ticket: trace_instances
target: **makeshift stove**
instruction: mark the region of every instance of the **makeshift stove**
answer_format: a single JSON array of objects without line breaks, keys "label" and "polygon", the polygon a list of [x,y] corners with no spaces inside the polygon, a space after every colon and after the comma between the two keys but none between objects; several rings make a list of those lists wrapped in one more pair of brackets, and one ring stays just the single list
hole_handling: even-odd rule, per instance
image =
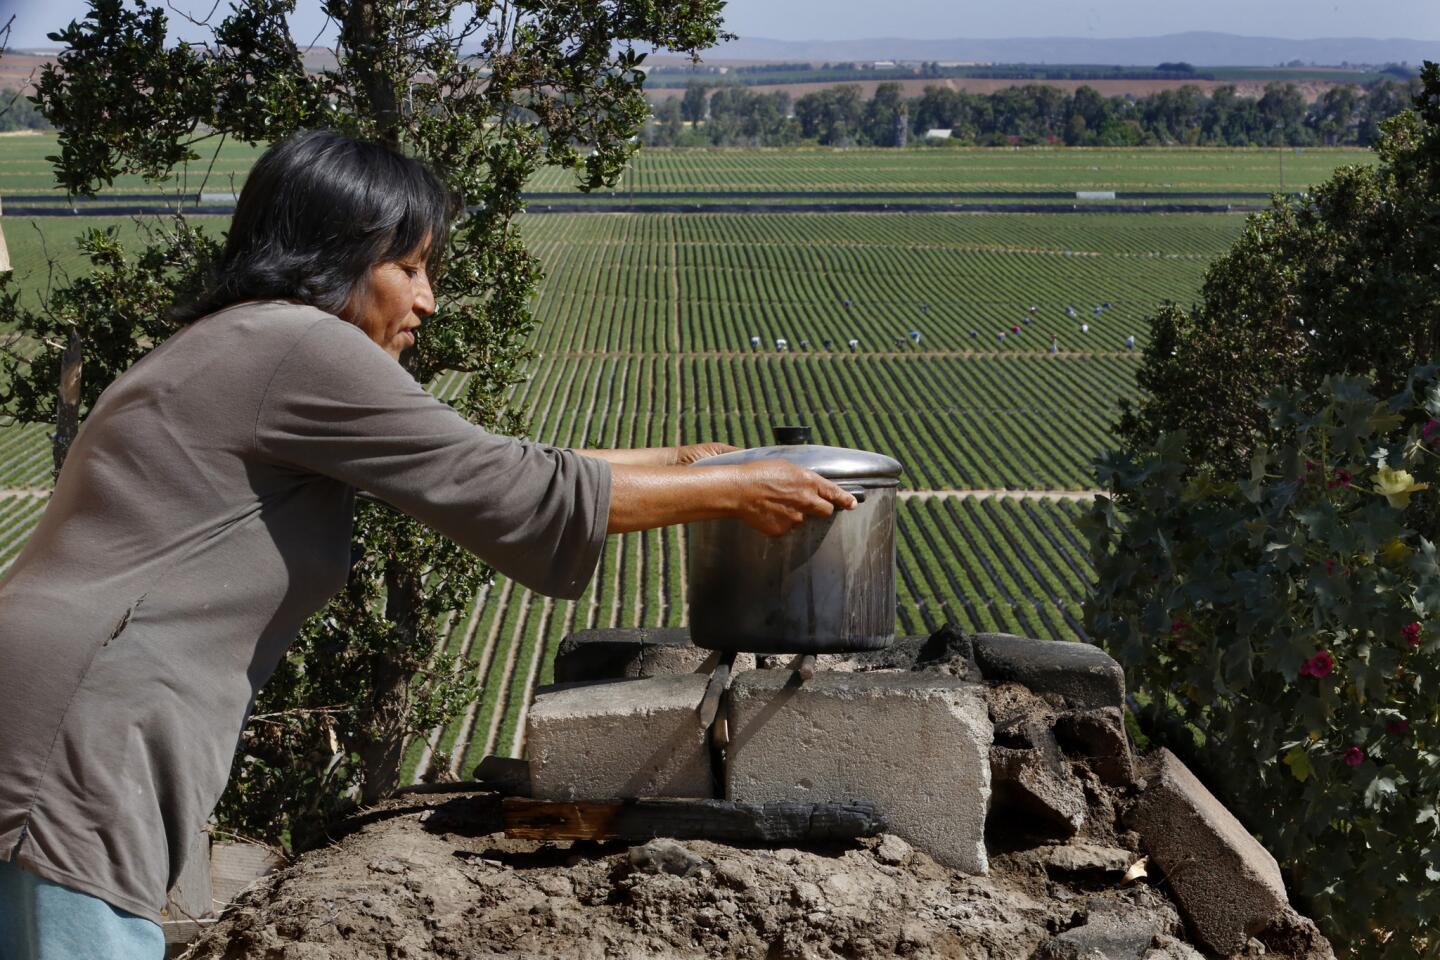
[{"label": "makeshift stove", "polygon": [[[645,843],[655,837],[794,846],[890,833],[957,872],[988,872],[987,832],[1005,850],[1032,851],[1058,869],[1121,870],[1127,883],[1144,873],[1142,848],[1163,871],[1196,938],[1216,953],[1232,954],[1289,910],[1276,862],[1172,756],[1161,755],[1146,787],[1138,777],[1123,723],[1124,679],[1118,663],[1090,644],[943,629],[927,638],[893,638],[895,497],[901,465],[882,455],[811,445],[795,430],[777,447],[731,453],[695,466],[782,455],[833,478],[863,501],[854,509],[770,540],[735,522],[696,524],[688,530],[689,629],[583,631],[565,638],[556,654],[555,685],[538,691],[526,720],[527,762],[505,765],[513,796],[502,804],[507,833],[514,838],[624,840],[646,857],[668,848]],[[476,777],[499,785],[482,765]],[[1197,857],[1217,870],[1196,870]]]}]

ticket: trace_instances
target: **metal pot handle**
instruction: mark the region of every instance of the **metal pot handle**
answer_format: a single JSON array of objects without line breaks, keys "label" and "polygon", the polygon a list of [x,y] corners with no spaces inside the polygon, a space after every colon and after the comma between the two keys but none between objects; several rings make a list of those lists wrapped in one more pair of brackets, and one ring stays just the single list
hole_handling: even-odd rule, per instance
[{"label": "metal pot handle", "polygon": [[861,486],[840,484],[841,489],[855,497],[857,504],[863,504],[866,500],[867,495],[866,488]]}]

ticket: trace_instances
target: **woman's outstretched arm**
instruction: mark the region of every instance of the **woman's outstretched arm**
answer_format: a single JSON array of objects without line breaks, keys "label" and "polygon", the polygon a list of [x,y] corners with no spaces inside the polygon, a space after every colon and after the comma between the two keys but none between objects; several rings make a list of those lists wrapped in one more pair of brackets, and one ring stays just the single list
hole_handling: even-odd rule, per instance
[{"label": "woman's outstretched arm", "polygon": [[612,461],[608,534],[622,533],[679,523],[720,518],[737,518],[768,536],[782,535],[811,516],[828,517],[837,509],[849,509],[855,505],[855,498],[831,481],[785,460],[763,460],[742,464],[697,468],[678,466],[651,466]]},{"label": "woman's outstretched arm", "polygon": [[700,459],[732,451],[738,448],[722,443],[700,443],[663,447],[623,449],[574,449],[576,453],[608,462],[613,465],[658,466],[688,465]]}]

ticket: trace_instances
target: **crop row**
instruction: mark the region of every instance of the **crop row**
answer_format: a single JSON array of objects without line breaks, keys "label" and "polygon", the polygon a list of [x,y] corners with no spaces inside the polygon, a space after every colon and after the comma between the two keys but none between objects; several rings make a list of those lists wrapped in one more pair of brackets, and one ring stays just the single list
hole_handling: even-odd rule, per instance
[{"label": "crop row", "polygon": [[[783,339],[791,352],[1000,351],[1124,351],[1127,337],[1147,338],[1143,317],[1164,300],[1189,301],[1198,291],[1207,257],[1223,248],[1241,227],[1239,217],[1203,215],[1163,218],[1110,215],[903,216],[899,215],[647,216],[535,218],[525,228],[548,270],[537,304],[534,346],[545,352],[772,352]],[[1161,218],[1164,226],[1138,227]]]},{"label": "crop row", "polygon": [[[681,191],[784,190],[789,191],[1146,190],[1270,192],[1281,188],[1277,152],[1255,149],[953,149],[909,150],[820,148],[784,150],[641,150],[616,191]],[[1341,164],[1374,162],[1373,153],[1354,149],[1287,151],[1284,159],[1286,188],[1293,189],[1322,180]],[[573,177],[560,170],[547,170],[532,183],[532,190],[575,190]]]},{"label": "crop row", "polygon": [[647,356],[566,358],[542,365],[516,396],[518,404],[529,413],[532,437],[561,446],[653,446],[714,440],[747,447],[770,444],[773,424],[799,422],[812,425],[817,442],[884,451],[906,464],[906,485],[913,489],[1079,489],[1092,486],[1090,462],[1108,446],[1120,399],[1130,394],[1134,363],[1125,357],[835,357],[721,357],[670,359]]},{"label": "crop row", "polygon": [[[704,192],[709,191],[964,191],[1147,190],[1268,192],[1280,188],[1278,156],[1274,151],[1251,149],[943,149],[899,151],[884,149],[695,150],[642,149],[616,190]],[[54,134],[0,140],[0,195],[45,193],[57,190],[47,155],[57,152]],[[201,145],[202,159],[181,172],[168,188],[196,191],[203,181],[208,192],[239,188],[260,150],[247,144],[226,141],[216,157],[213,145]],[[1374,162],[1372,152],[1353,149],[1288,151],[1284,157],[1286,185],[1290,190],[1322,180],[1341,164]],[[528,187],[536,191],[575,191],[575,175],[559,169],[546,169]],[[147,184],[137,175],[120,175],[107,192],[161,191],[167,187]]]},{"label": "crop row", "polygon": [[24,546],[42,513],[48,499],[42,497],[23,494],[19,495],[0,492],[0,576],[1,578]]},{"label": "crop row", "polygon": [[[1084,543],[1072,526],[1082,504],[1039,500],[937,496],[901,500],[898,529],[897,632],[902,635],[924,635],[949,620],[968,631],[998,631],[1060,639],[1083,638],[1080,603],[1092,572]],[[466,776],[486,754],[519,755],[523,748],[523,722],[536,686],[553,681],[553,659],[560,640],[571,631],[590,628],[684,625],[687,621],[680,572],[683,556],[683,532],[671,529],[610,538],[587,592],[575,601],[549,601],[500,578],[451,620],[445,649],[472,662],[484,691],[462,718],[411,744],[406,755],[406,778],[419,778],[431,764],[448,764],[453,772]]]},{"label": "crop row", "polygon": [[[711,440],[753,447],[771,443],[771,426],[782,423],[809,423],[818,442],[884,451],[906,464],[906,485],[913,489],[1082,489],[1092,486],[1091,461],[1109,446],[1121,399],[1132,395],[1135,361],[1128,357],[1031,356],[967,357],[790,356],[673,358],[650,355],[566,357],[536,365],[528,380],[517,386],[511,402],[529,418],[528,435],[542,442],[569,447],[642,447]],[[0,488],[48,486],[52,459],[45,425],[0,427]],[[452,373],[431,384],[438,396],[453,397],[463,388],[463,377]]]}]

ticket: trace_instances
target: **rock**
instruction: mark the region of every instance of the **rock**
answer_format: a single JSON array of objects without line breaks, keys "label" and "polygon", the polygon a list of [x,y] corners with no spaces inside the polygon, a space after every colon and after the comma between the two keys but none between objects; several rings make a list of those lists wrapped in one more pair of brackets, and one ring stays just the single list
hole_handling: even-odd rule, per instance
[{"label": "rock", "polygon": [[[563,684],[640,678],[680,673],[709,672],[719,660],[718,653],[692,645],[687,628],[625,628],[582,630],[566,636],[557,649],[554,674],[556,684]],[[751,668],[755,660],[751,654],[741,654],[737,661],[737,668]]]},{"label": "rock", "polygon": [[1016,682],[1038,694],[1052,693],[1060,695],[1071,708],[1086,710],[1123,706],[1124,676],[1119,664],[1096,646],[1078,642],[1031,639],[1008,634],[982,633],[973,638],[975,660],[985,680],[992,683]]},{"label": "rock", "polygon": [[504,795],[526,797],[530,796],[532,791],[530,765],[522,759],[489,755],[481,759],[473,774],[474,779]]},{"label": "rock", "polygon": [[371,871],[393,875],[404,873],[407,869],[407,863],[395,857],[380,857],[370,862],[368,866]]},{"label": "rock", "polygon": [[917,669],[928,665],[946,663],[954,660],[971,661],[974,655],[973,639],[953,624],[947,623],[928,637],[916,653],[915,664]]},{"label": "rock", "polygon": [[883,834],[874,851],[877,859],[884,863],[895,865],[899,865],[909,858],[912,852],[912,847],[902,839],[891,834]]},{"label": "rock", "polygon": [[1043,847],[1037,850],[1037,855],[1047,868],[1064,873],[1093,873],[1124,874],[1138,858],[1135,854],[1120,848],[1098,845],[1083,841],[1078,841],[1072,844]]},{"label": "rock", "polygon": [[1141,960],[1205,960],[1204,956],[1189,945],[1171,936],[1160,934],[1155,937],[1151,948],[1142,955]]},{"label": "rock", "polygon": [[1281,916],[1288,906],[1282,876],[1274,858],[1197,779],[1175,755],[1162,748],[1148,760],[1144,774],[1147,785],[1131,813],[1128,824],[1138,831],[1150,856],[1152,876],[1158,868],[1168,882],[1195,938],[1208,950],[1227,955],[1243,950],[1249,938]]},{"label": "rock", "polygon": [[706,727],[701,723],[697,709],[709,679],[703,674],[682,674],[557,688],[537,694],[529,712],[526,731],[534,798],[552,800],[603,800],[639,797],[710,797],[715,794]]},{"label": "rock", "polygon": [[667,839],[657,839],[628,849],[628,863],[638,871],[652,874],[665,873],[682,877],[689,877],[711,866],[707,861],[676,841]]},{"label": "rock", "polygon": [[1106,707],[1094,710],[1066,712],[1056,719],[1054,729],[1057,740],[1064,753],[1085,763],[1103,783],[1112,786],[1128,786],[1134,783],[1135,775],[1133,758],[1120,707]]},{"label": "rock", "polygon": [[890,830],[944,864],[974,873],[988,869],[983,837],[990,782],[988,755],[992,730],[979,686],[939,674],[888,672],[854,673],[821,672],[802,684],[790,671],[757,670],[739,674],[728,694],[730,742],[726,757],[726,798],[744,802],[873,800]]},{"label": "rock", "polygon": [[1034,960],[1140,960],[1150,949],[1155,938],[1169,928],[1171,918],[1161,913],[1140,909],[1125,909],[1113,904],[1106,904],[1090,911],[1084,923],[1060,934],[1040,946],[1034,955]]},{"label": "rock", "polygon": [[1291,960],[1334,960],[1335,955],[1329,942],[1319,931],[1313,921],[1299,914],[1287,905],[1279,916],[1271,920],[1255,938],[1266,952],[1283,955]]},{"label": "rock", "polygon": [[990,809],[992,814],[1022,835],[1065,839],[1075,835],[1085,823],[1089,811],[1083,787],[1062,765],[1051,763],[1042,751],[1009,749],[997,747],[991,753],[992,792]]}]

